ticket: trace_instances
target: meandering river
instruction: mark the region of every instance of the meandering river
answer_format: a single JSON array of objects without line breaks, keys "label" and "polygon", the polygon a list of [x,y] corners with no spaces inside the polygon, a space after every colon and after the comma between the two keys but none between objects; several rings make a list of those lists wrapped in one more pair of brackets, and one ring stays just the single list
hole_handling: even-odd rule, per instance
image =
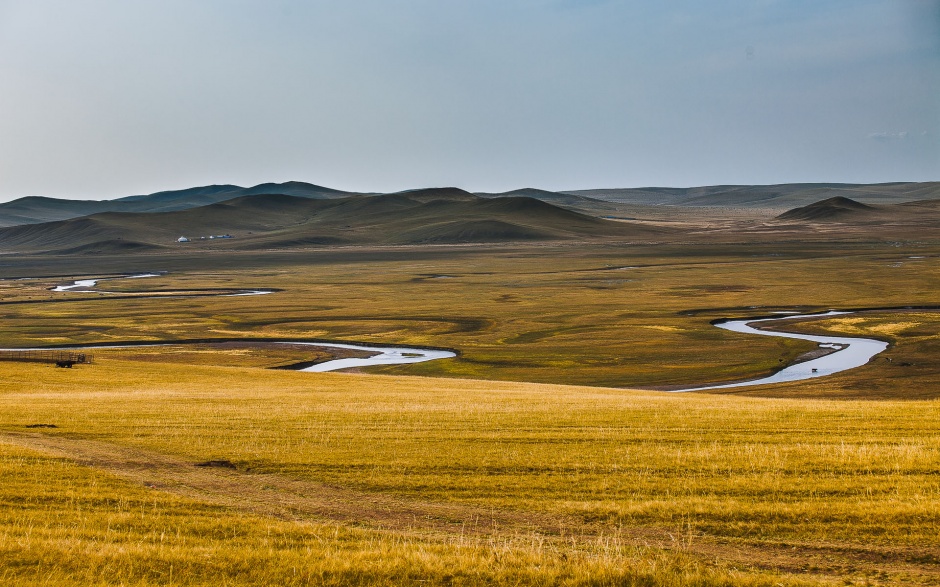
[{"label": "meandering river", "polygon": [[[377,353],[371,357],[337,359],[298,369],[305,372],[325,372],[353,368],[386,365],[411,364],[440,359],[456,357],[456,353],[444,350],[411,348],[407,347],[381,347],[339,343],[296,341],[278,341],[273,344],[288,344],[354,350]],[[56,292],[114,293],[95,289],[99,281],[117,279],[132,279],[154,277],[160,277],[162,273],[145,273],[140,274],[77,280],[68,285],[61,285],[51,289]],[[146,343],[129,345],[94,345],[83,347],[59,347],[63,350],[82,350],[128,348],[147,346],[167,346],[172,343]],[[238,290],[234,293],[225,293],[215,294],[221,297],[255,296],[274,293],[274,290]],[[244,339],[244,342],[269,342],[256,339]],[[0,349],[1,350],[39,350],[41,349]],[[46,346],[43,350],[58,350]],[[184,297],[188,294],[180,294],[173,297]]]},{"label": "meandering river", "polygon": [[[820,348],[829,351],[826,355],[790,365],[767,377],[745,381],[708,385],[672,390],[673,393],[762,385],[766,384],[797,381],[826,376],[864,365],[887,348],[888,343],[872,339],[838,336],[825,336],[766,330],[760,327],[781,321],[799,319],[816,319],[848,314],[852,312],[830,311],[826,313],[786,315],[773,318],[751,318],[717,321],[714,326],[737,333],[798,339],[816,342]],[[351,368],[384,365],[410,364],[453,357],[457,354],[451,351],[400,347],[380,347],[342,343],[297,341],[280,343],[331,348],[338,348],[377,353],[371,357],[337,359],[298,369],[307,372],[325,372]],[[57,286],[51,291],[62,292],[80,292],[113,293],[94,289],[99,281],[114,279],[132,279],[161,276],[161,272],[77,280],[73,284]],[[219,297],[253,296],[274,293],[274,290],[237,290],[233,293],[218,293]],[[154,343],[142,345],[118,345],[110,346],[94,345],[82,348],[120,348],[128,346],[160,346],[168,343]],[[245,339],[245,342],[260,342],[256,339]]]},{"label": "meandering river", "polygon": [[[134,279],[154,277],[159,277],[166,273],[145,273],[143,274],[135,274],[110,277],[100,277],[89,279],[77,280],[69,285],[62,285],[54,287],[51,291],[58,292],[91,293],[112,294],[116,292],[94,289],[100,281],[120,279]],[[215,294],[221,297],[232,297],[262,295],[274,293],[274,290],[260,290],[237,290],[233,293],[223,293]],[[188,294],[182,293],[171,296],[174,297],[184,297]],[[153,296],[156,297],[172,297],[170,296]]]},{"label": "meandering river", "polygon": [[807,340],[815,342],[822,348],[832,350],[829,354],[806,361],[790,365],[768,377],[746,381],[673,390],[675,392],[683,392],[740,387],[805,380],[830,375],[867,364],[873,357],[887,348],[889,344],[879,340],[851,337],[824,336],[787,332],[763,330],[760,326],[785,320],[819,318],[850,314],[853,312],[830,311],[824,313],[788,315],[777,318],[746,319],[721,321],[714,323],[717,327],[739,333]]}]

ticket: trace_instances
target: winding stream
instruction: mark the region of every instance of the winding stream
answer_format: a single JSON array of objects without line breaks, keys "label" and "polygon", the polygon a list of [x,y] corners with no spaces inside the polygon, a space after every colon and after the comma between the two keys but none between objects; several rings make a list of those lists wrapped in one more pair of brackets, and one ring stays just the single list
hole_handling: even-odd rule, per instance
[{"label": "winding stream", "polygon": [[[52,288],[51,291],[56,292],[93,293],[109,294],[118,293],[103,290],[91,289],[97,286],[99,281],[122,279],[136,279],[154,277],[160,277],[166,273],[144,273],[142,274],[135,274],[112,277],[99,277],[88,279],[77,280],[73,283],[69,285],[62,285]],[[262,295],[274,293],[274,290],[238,290],[234,293],[216,294],[220,297],[232,297]],[[152,296],[155,297],[186,297],[186,294],[177,294],[172,296]]]},{"label": "winding stream", "polygon": [[[830,311],[825,313],[807,314],[780,312],[781,317],[765,318],[752,318],[716,321],[714,326],[737,333],[807,340],[817,343],[818,347],[830,351],[822,356],[790,365],[769,376],[757,379],[671,390],[675,393],[740,387],[806,380],[830,375],[867,364],[872,358],[886,349],[889,343],[878,340],[854,337],[813,335],[790,332],[764,330],[760,326],[785,320],[802,319],[814,319],[850,314],[854,312]],[[399,347],[378,347],[353,344],[299,341],[287,342],[279,340],[278,344],[304,345],[325,348],[337,348],[377,353],[371,357],[337,359],[297,369],[306,372],[325,372],[351,368],[384,365],[409,364],[454,357],[456,353],[450,351]],[[71,285],[60,285],[51,290],[57,292],[82,292],[113,293],[93,289],[99,281],[115,279],[132,279],[162,276],[160,272],[77,280]],[[275,293],[271,290],[258,289],[215,294],[221,297],[254,296]],[[142,345],[93,345],[79,348],[88,350],[96,348],[124,348],[130,346],[162,346],[173,343],[146,343]],[[44,350],[77,349],[80,347],[61,347],[54,349],[48,347]],[[244,342],[258,342],[258,339],[245,339]],[[32,349],[0,349],[5,350],[36,350]]]},{"label": "winding stream", "polygon": [[457,356],[455,352],[442,350],[420,349],[401,347],[374,347],[337,343],[319,343],[301,342],[284,344],[300,344],[321,347],[348,349],[380,353],[374,356],[362,358],[352,358],[336,359],[304,368],[298,370],[305,372],[325,372],[358,367],[366,367],[380,365],[393,365],[417,363],[440,359],[453,358]]},{"label": "winding stream", "polygon": [[764,330],[757,326],[785,320],[816,318],[853,314],[853,312],[830,311],[825,313],[788,315],[775,318],[728,320],[714,323],[717,327],[739,333],[807,340],[816,342],[820,348],[832,350],[829,354],[803,362],[790,365],[770,376],[754,380],[673,390],[673,392],[685,392],[739,387],[805,380],[829,375],[867,364],[875,356],[889,347],[887,342],[867,338],[825,336]]},{"label": "winding stream", "polygon": [[97,286],[98,279],[89,279],[85,280],[76,280],[73,284],[69,285],[61,285],[54,288],[50,291],[59,292],[63,292],[72,290],[78,288],[91,288]]},{"label": "winding stream", "polygon": [[[325,372],[351,368],[384,365],[413,364],[433,360],[456,357],[456,353],[450,351],[401,347],[380,347],[338,343],[327,343],[300,341],[278,341],[273,344],[286,344],[301,345],[325,348],[337,348],[377,353],[371,357],[337,359],[297,369],[306,372]],[[61,285],[51,289],[55,292],[75,292],[114,293],[93,289],[100,281],[116,279],[135,279],[161,276],[161,273],[145,273],[114,277],[77,280],[70,285]],[[163,346],[168,346],[174,343],[146,343],[129,345],[92,345],[81,347],[46,347],[42,349],[0,349],[4,351],[21,350],[87,350]],[[235,293],[216,294],[220,297],[256,296],[274,293],[274,290],[240,290]],[[244,342],[266,342],[256,339],[244,339]],[[172,297],[186,297],[185,293]]]},{"label": "winding stream", "polygon": [[[456,353],[450,351],[431,349],[421,349],[405,347],[379,347],[338,343],[299,341],[269,341],[262,339],[245,338],[236,340],[228,339],[224,342],[265,343],[291,345],[300,345],[323,348],[339,348],[377,353],[369,357],[336,359],[295,370],[306,372],[326,372],[352,368],[385,365],[412,364],[433,360],[456,357]],[[196,344],[192,343],[155,342],[151,343],[117,344],[95,344],[84,346],[70,346],[23,348],[5,348],[0,351],[90,351],[100,349],[151,348],[149,347],[172,346],[179,344]]]}]

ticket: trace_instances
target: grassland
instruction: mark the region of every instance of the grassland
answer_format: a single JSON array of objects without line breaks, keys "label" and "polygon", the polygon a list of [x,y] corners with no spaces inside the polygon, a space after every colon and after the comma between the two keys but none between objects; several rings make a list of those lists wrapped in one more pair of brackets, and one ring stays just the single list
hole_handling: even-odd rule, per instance
[{"label": "grassland", "polygon": [[[85,275],[167,270],[163,277],[102,283],[112,294],[51,292],[47,288],[76,279],[74,259],[4,258],[1,275],[31,279],[0,281],[1,346],[195,339],[322,339],[448,347],[460,352],[458,359],[381,369],[382,374],[311,374],[260,369],[312,357],[291,347],[216,345],[100,351],[95,365],[66,369],[0,362],[0,581],[10,585],[165,584],[709,585],[940,584],[940,434],[939,314],[931,311],[879,311],[803,324],[802,330],[875,336],[893,345],[869,366],[822,380],[708,394],[665,394],[628,388],[682,386],[763,375],[813,347],[800,341],[737,335],[710,326],[711,319],[782,311],[937,305],[940,246],[927,242],[770,243],[402,247],[82,258]],[[242,288],[277,288],[276,294],[256,297],[175,297],[167,293],[229,291]],[[213,460],[235,468],[194,466]]]},{"label": "grassland", "polygon": [[[4,386],[0,399],[4,513],[0,530],[6,584],[123,582],[127,584],[326,584],[367,583],[501,584],[505,583],[717,585],[812,584],[838,579],[842,584],[931,583],[939,579],[940,491],[936,469],[940,415],[935,402],[772,400],[494,382],[357,375],[310,374],[227,367],[172,366],[110,360],[70,371],[35,365],[1,364]],[[193,465],[210,460],[230,460],[238,469],[197,468]]]},{"label": "grassland", "polygon": [[[232,288],[276,288],[282,291],[262,298],[218,298],[118,299],[106,295],[50,292],[44,288],[67,281],[67,277],[3,282],[0,303],[0,310],[8,327],[3,344],[12,346],[77,343],[248,337],[290,339],[324,339],[450,347],[460,352],[459,359],[384,369],[386,373],[625,387],[687,386],[765,375],[814,347],[808,342],[730,334],[710,326],[711,319],[787,310],[940,305],[935,286],[940,275],[934,245],[852,244],[787,244],[699,246],[611,246],[445,247],[427,251],[407,247],[382,250],[259,256],[223,256],[192,259],[155,256],[134,269],[168,269],[174,272],[155,279],[102,282],[110,291],[199,291]],[[883,357],[893,359],[888,380],[880,379],[887,369],[877,363],[845,375],[827,393],[850,397],[938,397],[940,391],[934,362],[901,354],[929,355],[937,340],[936,317],[924,312],[917,331],[883,329],[869,334],[895,343]],[[90,270],[114,271],[113,261],[89,258]]]}]

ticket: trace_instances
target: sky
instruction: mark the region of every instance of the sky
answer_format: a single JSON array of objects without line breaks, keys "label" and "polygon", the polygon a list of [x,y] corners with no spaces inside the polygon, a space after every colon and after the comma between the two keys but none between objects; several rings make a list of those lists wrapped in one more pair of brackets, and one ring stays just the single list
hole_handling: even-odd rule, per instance
[{"label": "sky", "polygon": [[456,186],[473,191],[504,191],[530,186],[549,190],[808,182],[940,181],[940,0],[398,0],[0,0],[0,202],[28,195],[102,199],[203,185],[303,181],[344,190],[384,192],[431,186]]}]

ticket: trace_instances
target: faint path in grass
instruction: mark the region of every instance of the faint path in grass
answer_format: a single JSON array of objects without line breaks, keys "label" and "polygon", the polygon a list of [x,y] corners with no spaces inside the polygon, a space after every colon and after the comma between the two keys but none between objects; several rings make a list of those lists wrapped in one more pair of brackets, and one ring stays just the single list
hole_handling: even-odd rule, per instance
[{"label": "faint path in grass", "polygon": [[331,522],[400,534],[430,536],[459,543],[466,539],[504,544],[507,540],[559,542],[566,548],[587,548],[604,542],[682,552],[708,560],[720,560],[742,567],[774,571],[828,581],[855,574],[899,573],[925,585],[940,580],[940,570],[935,552],[877,545],[861,546],[857,544],[765,541],[713,536],[679,528],[614,526],[562,514],[486,508],[456,503],[440,503],[358,490],[273,474],[233,468],[229,461],[213,461],[214,466],[200,466],[198,462],[143,449],[94,440],[26,432],[0,432],[0,442],[66,459],[155,490],[246,513],[290,521]]},{"label": "faint path in grass", "polygon": [[504,531],[562,535],[582,525],[577,519],[531,513],[521,514],[456,504],[438,504],[361,491],[268,473],[257,473],[220,466],[198,466],[198,462],[142,449],[93,440],[31,433],[0,433],[1,441],[68,459],[154,489],[241,511],[288,520],[328,520],[386,530],[443,533],[491,534]]}]

